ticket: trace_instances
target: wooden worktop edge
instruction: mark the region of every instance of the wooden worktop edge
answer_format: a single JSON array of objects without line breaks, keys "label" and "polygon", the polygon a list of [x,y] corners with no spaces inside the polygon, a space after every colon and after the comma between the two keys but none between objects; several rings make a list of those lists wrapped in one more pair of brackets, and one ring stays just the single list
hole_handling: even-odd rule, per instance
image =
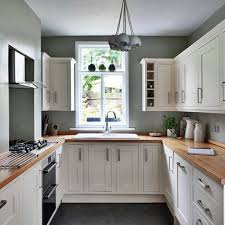
[{"label": "wooden worktop edge", "polygon": [[[10,170],[11,174],[4,179],[4,180],[0,182],[0,189],[4,188],[6,186],[18,177],[41,161],[48,156],[53,152],[60,146],[64,144],[65,141],[64,140],[60,140],[55,144],[54,145],[49,147],[49,149],[42,153],[36,158],[27,163],[26,165],[18,169],[7,169],[8,171]],[[0,172],[3,173],[4,173],[4,169],[1,169]]]}]

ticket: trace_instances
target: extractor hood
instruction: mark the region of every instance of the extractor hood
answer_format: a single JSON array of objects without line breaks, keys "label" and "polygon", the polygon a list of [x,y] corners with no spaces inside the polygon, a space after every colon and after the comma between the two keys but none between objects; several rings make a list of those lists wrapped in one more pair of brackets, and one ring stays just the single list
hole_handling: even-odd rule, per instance
[{"label": "extractor hood", "polygon": [[43,86],[41,82],[35,82],[34,79],[34,60],[31,58],[16,50],[10,46],[9,49],[9,87],[12,88],[42,88]]}]

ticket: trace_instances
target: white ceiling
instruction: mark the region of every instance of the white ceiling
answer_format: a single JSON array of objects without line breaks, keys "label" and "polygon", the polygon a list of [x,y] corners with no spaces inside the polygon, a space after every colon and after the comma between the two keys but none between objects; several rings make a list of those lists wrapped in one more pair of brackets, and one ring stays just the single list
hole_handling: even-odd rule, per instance
[{"label": "white ceiling", "polygon": [[[40,17],[42,24],[42,36],[62,36],[95,35],[111,35],[115,32],[118,20],[122,0],[25,0],[28,4],[36,13]],[[206,19],[210,16],[225,3],[225,0],[127,0],[135,33],[139,35],[152,36],[176,36],[189,35],[207,20]]]}]

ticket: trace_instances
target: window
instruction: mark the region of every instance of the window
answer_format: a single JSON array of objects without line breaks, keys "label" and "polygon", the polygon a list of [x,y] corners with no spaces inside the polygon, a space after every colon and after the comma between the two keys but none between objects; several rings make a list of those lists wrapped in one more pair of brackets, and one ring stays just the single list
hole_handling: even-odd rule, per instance
[{"label": "window", "polygon": [[[114,127],[129,127],[128,122],[129,121],[128,114],[129,107],[128,102],[128,60],[127,53],[111,50],[107,42],[76,42],[76,60],[77,58],[76,70],[76,127],[103,127],[105,124],[105,116],[108,111],[115,111],[117,118],[114,120],[113,114],[109,114],[110,125]],[[115,72],[111,72],[107,69],[112,62],[114,63],[116,68]],[[88,67],[92,62],[96,68],[95,72],[89,72]],[[106,70],[101,72],[98,67],[102,64],[105,64]]]}]

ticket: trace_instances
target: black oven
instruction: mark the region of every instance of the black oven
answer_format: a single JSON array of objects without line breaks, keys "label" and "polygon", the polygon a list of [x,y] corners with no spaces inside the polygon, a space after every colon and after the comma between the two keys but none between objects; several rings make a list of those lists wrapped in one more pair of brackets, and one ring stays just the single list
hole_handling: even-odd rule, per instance
[{"label": "black oven", "polygon": [[53,153],[53,154],[46,158],[42,163],[43,172],[42,177],[43,196],[42,203],[42,224],[45,225],[49,222],[49,220],[53,214],[56,208],[56,190],[57,186],[56,181],[56,163],[57,165],[56,158],[56,153]]}]

